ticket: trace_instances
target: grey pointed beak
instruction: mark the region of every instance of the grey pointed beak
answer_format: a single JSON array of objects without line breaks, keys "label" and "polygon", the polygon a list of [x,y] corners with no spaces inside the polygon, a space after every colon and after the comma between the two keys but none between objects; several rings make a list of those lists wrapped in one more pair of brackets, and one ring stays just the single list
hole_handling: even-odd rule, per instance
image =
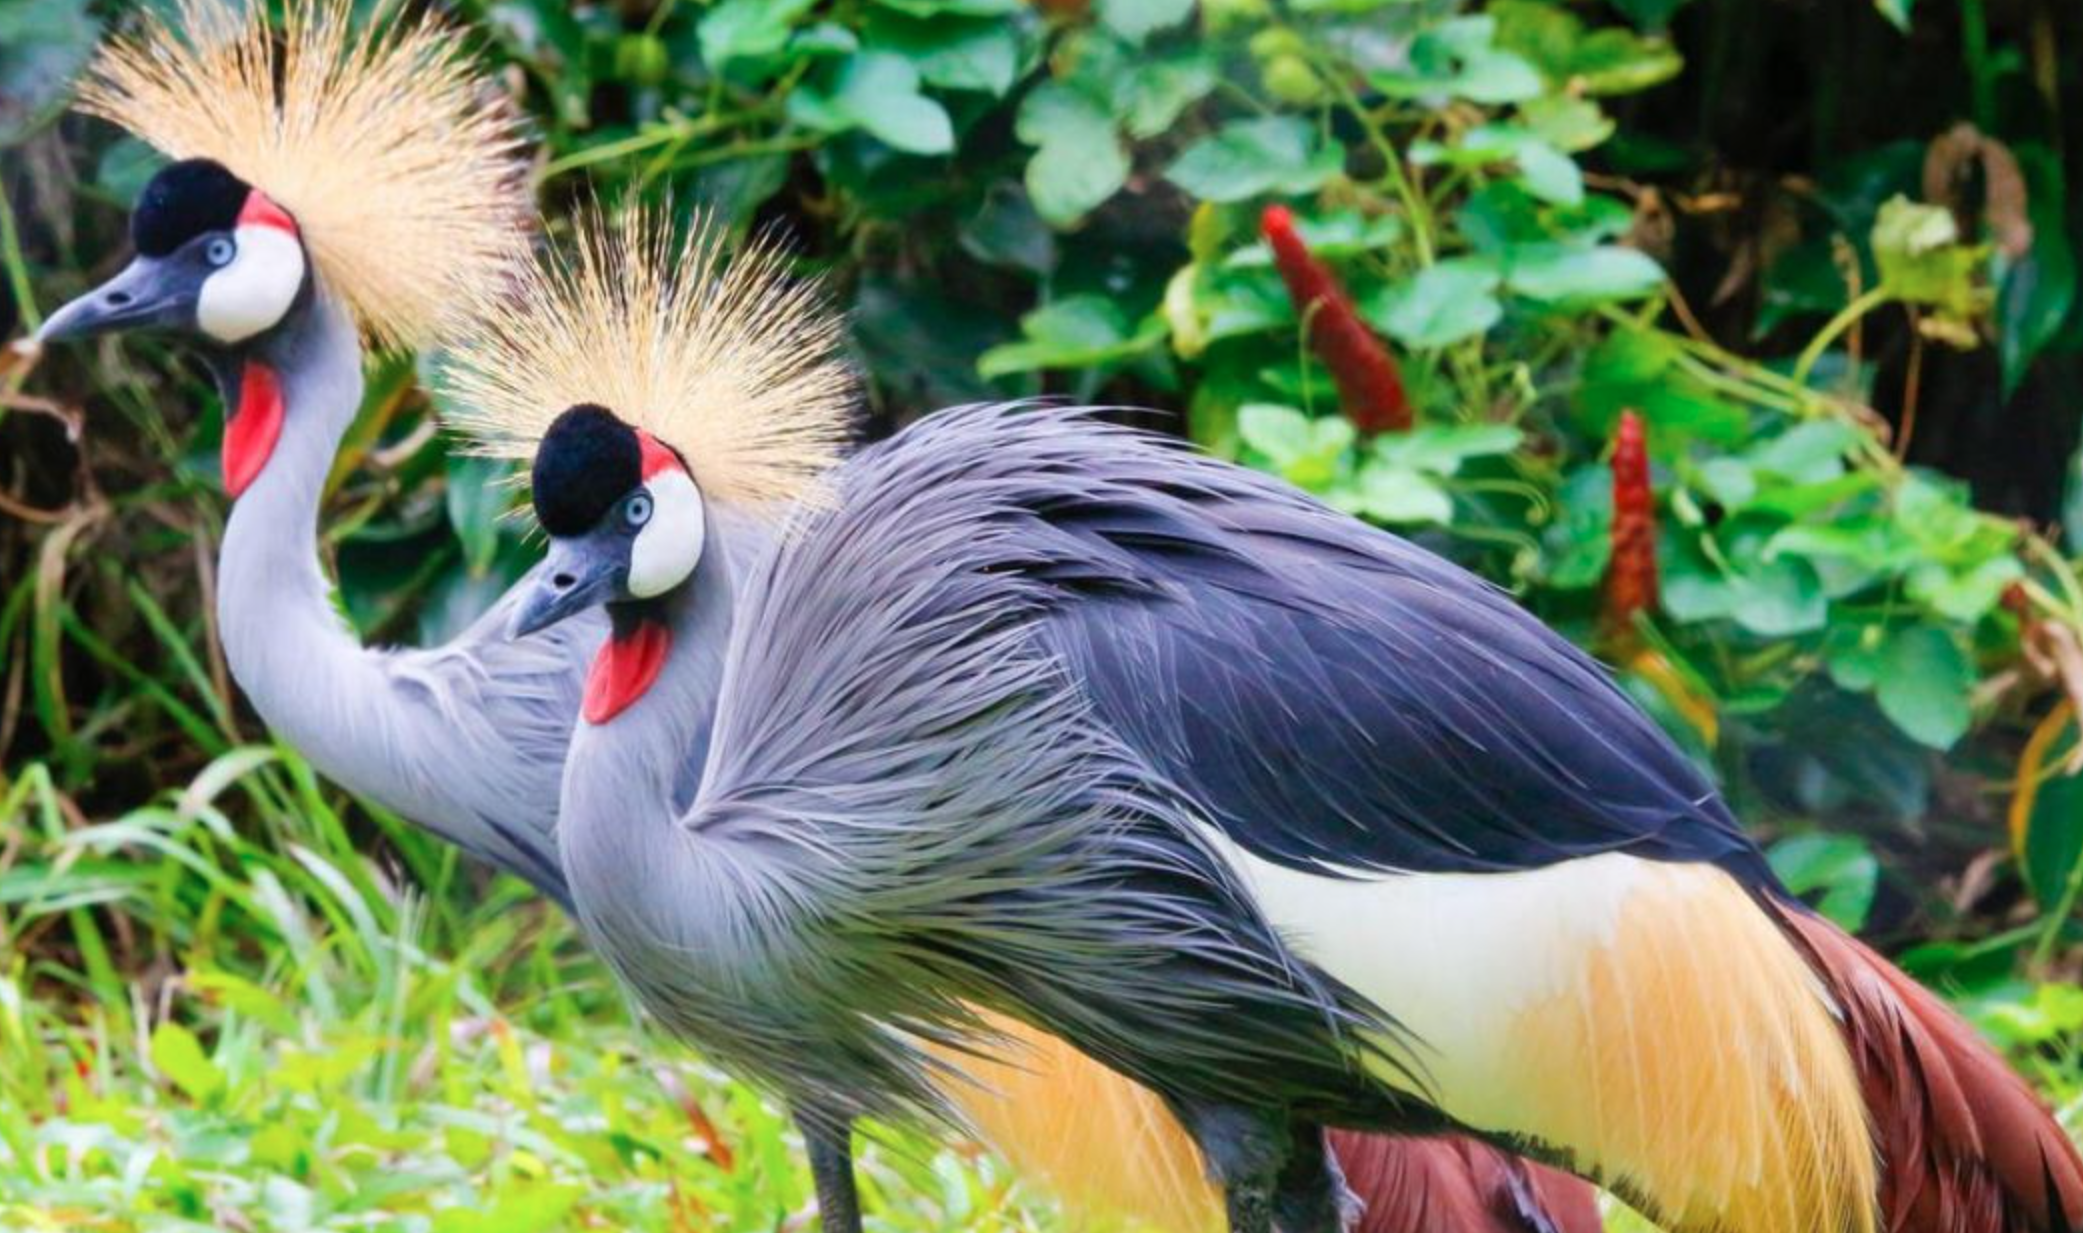
[{"label": "grey pointed beak", "polygon": [[553,539],[545,559],[516,588],[520,598],[508,622],[508,637],[519,638],[536,633],[587,609],[617,598],[627,570],[626,545],[622,551],[591,536]]},{"label": "grey pointed beak", "polygon": [[86,338],[125,329],[178,326],[192,323],[198,289],[193,279],[161,259],[140,256],[102,285],[59,308],[43,324],[34,337],[39,344]]}]

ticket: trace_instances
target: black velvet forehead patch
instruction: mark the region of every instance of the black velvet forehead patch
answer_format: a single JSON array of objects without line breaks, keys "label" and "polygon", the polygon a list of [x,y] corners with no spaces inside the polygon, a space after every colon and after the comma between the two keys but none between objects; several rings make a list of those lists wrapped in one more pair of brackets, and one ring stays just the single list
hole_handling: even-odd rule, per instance
[{"label": "black velvet forehead patch", "polygon": [[532,476],[533,503],[540,523],[552,536],[581,535],[596,526],[615,503],[640,485],[642,478],[642,450],[636,431],[602,406],[581,403],[564,411],[546,432],[534,460]]},{"label": "black velvet forehead patch", "polygon": [[200,158],[177,161],[157,172],[144,189],[132,214],[131,227],[134,244],[140,255],[162,258],[201,233],[232,228],[250,195],[250,186],[215,161]]}]

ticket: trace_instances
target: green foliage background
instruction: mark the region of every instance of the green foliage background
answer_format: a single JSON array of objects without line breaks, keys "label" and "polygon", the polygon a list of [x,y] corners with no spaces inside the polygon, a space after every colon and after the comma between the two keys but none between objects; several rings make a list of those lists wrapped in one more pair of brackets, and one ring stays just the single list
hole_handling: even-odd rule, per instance
[{"label": "green foliage background", "polygon": [[[631,0],[618,4],[457,0],[452,10],[535,121],[550,225],[579,198],[648,197],[783,231],[849,310],[880,433],[947,403],[1045,392],[1155,410],[1139,414],[1473,566],[1616,663],[1632,691],[1718,776],[1792,883],[1962,1000],[2062,1102],[2079,1091],[2076,899],[2083,886],[2083,795],[2070,696],[2083,688],[2083,591],[2064,545],[2083,524],[2073,480],[2083,321],[2075,302],[2083,16],[2058,0],[1799,3],[1777,0]],[[550,909],[313,776],[243,711],[210,638],[211,561],[221,524],[215,394],[175,346],[135,338],[0,380],[0,1226],[484,1229],[769,1227],[808,1201],[779,1120],[737,1089],[636,1036],[609,984]],[[481,608],[530,560],[493,465],[451,454],[409,356],[377,360],[366,408],[337,470],[325,531],[346,610],[373,640],[439,640]],[[155,164],[138,144],[60,111],[93,40],[129,8],[80,0],[0,0],[0,336],[22,329],[123,260],[125,208]],[[1256,225],[1279,202],[1398,356],[1418,427],[1365,439],[1344,419]],[[1019,1227],[1051,1217],[987,1163],[904,1149],[874,1157],[875,1203],[890,1227]],[[1623,408],[1647,421],[1659,518],[1660,609],[1618,629],[1601,612],[1613,505],[1606,443]]]}]

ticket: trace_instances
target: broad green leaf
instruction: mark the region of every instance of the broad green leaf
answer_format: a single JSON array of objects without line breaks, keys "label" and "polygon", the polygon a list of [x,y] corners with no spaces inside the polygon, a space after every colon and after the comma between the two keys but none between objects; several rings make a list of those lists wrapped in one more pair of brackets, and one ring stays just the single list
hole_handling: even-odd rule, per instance
[{"label": "broad green leaf", "polygon": [[1502,307],[1495,295],[1500,279],[1495,267],[1486,261],[1456,257],[1428,267],[1409,277],[1388,285],[1362,305],[1366,318],[1402,345],[1415,349],[1435,349],[1484,333],[1502,317]]},{"label": "broad green leaf", "polygon": [[1164,55],[1147,54],[1132,71],[1123,72],[1114,79],[1113,110],[1131,135],[1145,139],[1155,137],[1169,130],[1183,112],[1206,96],[1219,81],[1219,66],[1214,54],[1204,47],[1195,46],[1176,50]]},{"label": "broad green leaf", "polygon": [[1899,195],[1883,204],[1871,233],[1871,246],[1884,288],[1901,301],[1934,307],[1946,315],[1965,320],[1977,313],[1985,296],[1975,282],[1983,260],[1979,251],[1961,243],[1957,225],[1950,210],[1939,206],[1915,203]]},{"label": "broad green leaf", "polygon": [[1520,143],[1516,155],[1524,184],[1533,195],[1552,204],[1575,207],[1585,200],[1582,173],[1574,161],[1544,141],[1530,139]]},{"label": "broad green leaf", "polygon": [[1665,41],[1647,39],[1623,28],[1609,27],[1592,32],[1578,44],[1568,62],[1566,84],[1592,96],[1635,93],[1677,78],[1685,65],[1682,56]]},{"label": "broad green leaf", "polygon": [[1379,521],[1394,524],[1443,524],[1451,521],[1453,510],[1451,498],[1434,478],[1418,471],[1375,461],[1363,467],[1355,501],[1357,512]]},{"label": "broad green leaf", "polygon": [[1970,696],[1976,679],[1973,667],[1959,645],[1943,630],[1927,625],[1911,625],[1893,632],[1885,646],[1875,688],[1876,698],[1884,714],[1912,739],[1938,750],[1950,749],[1969,728],[1971,721]]},{"label": "broad green leaf", "polygon": [[1371,444],[1375,459],[1392,466],[1423,471],[1442,476],[1452,476],[1470,458],[1510,454],[1523,443],[1524,434],[1516,425],[1495,423],[1423,424],[1405,432],[1378,435]]},{"label": "broad green leaf", "polygon": [[976,369],[986,378],[1021,372],[1057,368],[1084,368],[1117,361],[1151,348],[1164,337],[1164,322],[1154,314],[1133,328],[1116,302],[1102,295],[1084,294],[1059,299],[1022,317],[1024,339],[992,348],[979,358]]},{"label": "broad green leaf", "polygon": [[1996,309],[2005,396],[2014,392],[2035,357],[2058,333],[2076,301],[2078,275],[2075,242],[2066,223],[2067,198],[2061,166],[2049,149],[2036,143],[2021,145],[2016,151],[2027,183],[2029,216],[2034,230],[2031,250],[2002,271]]},{"label": "broad green leaf", "polygon": [[209,1059],[195,1035],[180,1024],[168,1021],[160,1024],[153,1032],[150,1044],[150,1054],[154,1068],[197,1104],[205,1104],[223,1090],[226,1082],[224,1073]]},{"label": "broad green leaf", "polygon": [[927,18],[945,15],[973,17],[1007,17],[1017,13],[1021,6],[1021,0],[872,0],[872,2],[913,16]]},{"label": "broad green leaf", "polygon": [[1602,439],[1608,437],[1621,410],[1636,408],[1650,424],[1649,446],[1653,455],[1675,457],[1696,436],[1729,446],[1747,439],[1751,430],[1751,413],[1699,382],[1678,364],[1679,350],[1667,336],[1653,330],[1616,330],[1592,349],[1584,362],[1572,399],[1588,433]]},{"label": "broad green leaf", "polygon": [[[1385,214],[1373,217],[1348,209],[1313,215],[1297,215],[1296,231],[1310,251],[1319,258],[1336,259],[1351,257],[1388,247],[1403,236],[1402,220],[1397,216]],[[1261,240],[1233,251],[1222,264],[1229,269],[1270,268],[1273,260],[1270,246]]]},{"label": "broad green leaf", "polygon": [[1295,408],[1275,404],[1251,403],[1238,409],[1238,431],[1244,443],[1268,458],[1283,477],[1305,489],[1321,490],[1332,482],[1340,459],[1355,440],[1356,432],[1351,424],[1339,416],[1310,417]]},{"label": "broad green leaf", "polygon": [[474,576],[482,576],[491,568],[499,547],[501,519],[511,504],[511,490],[504,482],[511,472],[505,463],[492,459],[451,453],[446,462],[447,478],[445,497],[450,524],[463,549],[465,569]]},{"label": "broad green leaf", "polygon": [[1612,508],[1612,477],[1608,464],[1596,462],[1568,474],[1557,495],[1557,515],[1543,535],[1543,547],[1547,555],[1546,582],[1559,589],[1572,590],[1595,586],[1603,577],[1610,559]]},{"label": "broad green leaf", "polygon": [[1001,20],[952,17],[918,19],[901,13],[877,11],[871,13],[864,38],[869,49],[897,53],[912,63],[923,82],[949,90],[979,91],[1003,97],[1017,75],[1020,47],[1014,26]]},{"label": "broad green leaf", "polygon": [[13,146],[32,134],[62,109],[71,82],[86,65],[97,44],[100,29],[84,0],[0,0],[0,147]]},{"label": "broad green leaf", "polygon": [[1911,25],[1911,11],[1915,0],[1872,0],[1875,10],[1900,32],[1905,34],[1909,33]]},{"label": "broad green leaf", "polygon": [[1151,33],[1183,23],[1193,11],[1193,0],[1097,0],[1097,10],[1100,22],[1130,43],[1141,44]]},{"label": "broad green leaf", "polygon": [[1969,625],[1994,609],[2008,585],[2024,576],[2024,567],[2014,556],[2006,554],[1985,560],[1965,570],[1954,570],[1937,561],[1921,561],[1910,572],[1907,588],[1910,597],[1950,620]]},{"label": "broad green leaf", "polygon": [[1546,245],[1518,250],[1505,280],[1512,291],[1530,298],[1550,302],[1588,302],[1635,299],[1655,293],[1663,284],[1666,275],[1654,259],[1636,249],[1610,245],[1584,249],[1555,245]]},{"label": "broad green leaf", "polygon": [[1864,926],[1876,893],[1879,865],[1866,841],[1855,835],[1817,832],[1785,838],[1772,846],[1767,855],[1774,871],[1793,893],[1805,897],[1820,895],[1814,901],[1821,912],[1845,930],[1855,932]]},{"label": "broad green leaf", "polygon": [[920,155],[945,154],[953,149],[953,126],[943,106],[921,94],[919,72],[910,61],[894,53],[863,50],[826,75],[814,77],[789,95],[790,116],[808,127],[834,133],[858,127],[897,150]]},{"label": "broad green leaf", "polygon": [[1844,473],[1846,454],[1862,442],[1862,434],[1847,422],[1835,419],[1821,419],[1801,423],[1749,450],[1746,455],[1748,463],[1758,470],[1793,483],[1814,483],[1837,478]]},{"label": "broad green leaf", "polygon": [[1275,116],[1233,122],[1188,148],[1168,169],[1167,177],[1201,200],[1225,203],[1271,194],[1290,196],[1309,192],[1341,173],[1343,156],[1340,147],[1321,145],[1313,126],[1299,117]]},{"label": "broad green leaf", "polygon": [[1727,618],[1756,634],[1773,639],[1820,630],[1827,622],[1828,606],[1818,574],[1807,561],[1786,556],[1746,562],[1730,573],[1692,568],[1683,558],[1666,572],[1662,597],[1666,611],[1675,619],[1691,623]]},{"label": "broad green leaf", "polygon": [[1060,82],[1047,82],[1026,95],[1015,122],[1018,138],[1038,148],[1025,173],[1025,182],[1036,212],[1054,226],[1066,227],[1113,196],[1125,181],[1131,164],[1105,104],[1088,93]]},{"label": "broad green leaf", "polygon": [[698,26],[699,45],[703,62],[720,70],[733,59],[766,57],[778,54],[786,48],[796,22],[814,6],[815,0],[725,0],[703,14]]},{"label": "broad green leaf", "polygon": [[2042,721],[2053,741],[2045,746],[2039,736],[2027,746],[2027,755],[2018,762],[2018,796],[2012,803],[2013,846],[2018,852],[2026,883],[2043,908],[2060,904],[2083,856],[2083,774],[2062,773],[2061,755],[2073,748],[2079,736],[2073,719],[2062,722],[2057,711]]},{"label": "broad green leaf", "polygon": [[1615,132],[1615,123],[1596,102],[1589,99],[1559,95],[1545,95],[1521,102],[1519,112],[1526,128],[1562,153],[1579,153],[1600,145]]}]

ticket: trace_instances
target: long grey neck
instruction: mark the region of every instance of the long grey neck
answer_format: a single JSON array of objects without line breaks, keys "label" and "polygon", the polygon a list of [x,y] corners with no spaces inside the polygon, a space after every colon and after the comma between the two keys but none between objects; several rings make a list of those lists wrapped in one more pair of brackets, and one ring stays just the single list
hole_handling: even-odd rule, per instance
[{"label": "long grey neck", "polygon": [[770,521],[722,507],[710,507],[704,556],[689,582],[656,602],[653,614],[670,628],[673,641],[663,669],[643,697],[604,725],[581,721],[574,733],[562,800],[560,835],[567,870],[588,929],[607,928],[617,933],[645,926],[631,916],[656,903],[632,882],[682,883],[686,845],[659,841],[692,803],[706,759],[725,668],[737,595],[755,559],[773,543]]},{"label": "long grey neck", "polygon": [[341,441],[356,416],[363,390],[361,349],[355,327],[343,305],[318,286],[292,316],[257,345],[251,357],[276,371],[284,401],[284,425],[271,457],[232,509],[220,555],[218,619],[230,669],[275,733],[305,752],[319,768],[352,788],[381,795],[384,785],[365,783],[372,761],[353,748],[372,717],[355,713],[382,693],[366,683],[374,673],[372,659],[331,603],[331,588],[320,565],[318,523],[324,489]]}]

